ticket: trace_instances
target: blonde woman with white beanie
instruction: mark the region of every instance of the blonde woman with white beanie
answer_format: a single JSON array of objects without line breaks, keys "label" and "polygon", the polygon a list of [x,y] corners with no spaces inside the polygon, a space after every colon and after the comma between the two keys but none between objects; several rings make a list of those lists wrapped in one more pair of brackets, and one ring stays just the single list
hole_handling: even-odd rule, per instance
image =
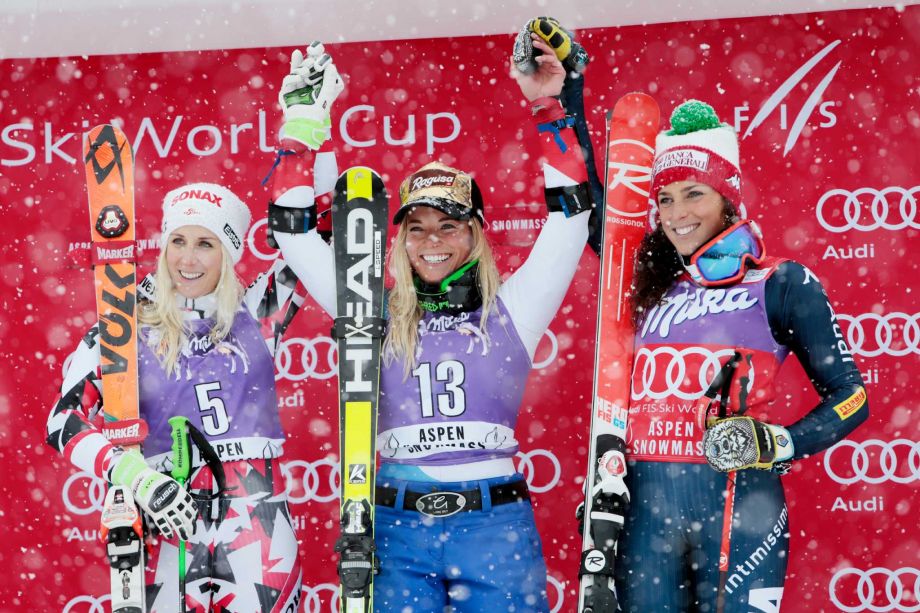
[{"label": "blonde woman with white beanie", "polygon": [[[180,611],[178,540],[187,541],[185,611],[295,611],[301,598],[301,568],[280,465],[284,442],[275,389],[274,353],[280,338],[302,300],[295,295],[296,273],[297,252],[305,234],[291,227],[290,221],[302,218],[303,209],[284,208],[284,193],[276,193],[268,220],[277,238],[285,236],[281,259],[246,288],[233,268],[242,258],[251,219],[249,207],[228,188],[212,183],[190,183],[170,191],[163,201],[160,253],[155,272],[139,284],[138,370],[140,415],[148,427],[143,456],[110,443],[98,427],[104,407],[100,376],[101,355],[95,325],[75,350],[59,396],[48,418],[48,441],[80,470],[133,490],[150,526],[157,525],[148,542],[149,555],[145,576],[148,611]],[[327,151],[330,107],[343,88],[341,77],[320,44],[292,55],[291,72],[280,87],[286,121],[279,156],[297,150],[302,169],[299,202],[310,201],[330,191],[337,174],[333,155]],[[215,452],[226,479],[224,490],[213,495],[215,474],[196,457],[188,485],[164,503],[143,491],[166,491],[170,485],[171,445],[169,418],[182,415],[201,432]]]}]

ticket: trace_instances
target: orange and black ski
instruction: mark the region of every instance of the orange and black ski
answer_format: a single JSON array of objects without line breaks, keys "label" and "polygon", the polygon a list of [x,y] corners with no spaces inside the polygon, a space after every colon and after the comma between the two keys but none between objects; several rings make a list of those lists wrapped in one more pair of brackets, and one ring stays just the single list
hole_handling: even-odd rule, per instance
[{"label": "orange and black ski", "polygon": [[[133,151],[124,133],[115,126],[106,124],[95,127],[84,136],[84,158],[92,240],[91,256],[94,272],[100,343],[102,391],[105,419],[103,431],[112,443],[129,448],[139,448],[146,435],[146,425],[139,417],[138,401],[136,287]],[[144,553],[141,518],[130,490],[125,487],[112,485],[107,494],[103,512],[101,533],[111,567],[112,613],[142,613],[146,612],[143,577]]]}]

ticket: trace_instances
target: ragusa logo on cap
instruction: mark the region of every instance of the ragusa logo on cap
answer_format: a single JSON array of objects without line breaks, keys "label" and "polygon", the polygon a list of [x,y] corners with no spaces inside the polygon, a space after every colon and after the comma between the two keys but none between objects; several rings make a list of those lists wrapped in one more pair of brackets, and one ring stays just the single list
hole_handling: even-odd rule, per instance
[{"label": "ragusa logo on cap", "polygon": [[213,204],[218,207],[221,207],[221,203],[222,197],[209,191],[197,189],[190,190],[186,190],[175,196],[170,204],[172,205],[187,199],[192,198],[200,200],[204,200]]},{"label": "ragusa logo on cap", "polygon": [[441,185],[447,187],[452,186],[457,175],[451,174],[444,174],[443,171],[426,171],[423,173],[419,173],[414,176],[412,181],[411,190],[413,191],[429,187],[433,185]]}]

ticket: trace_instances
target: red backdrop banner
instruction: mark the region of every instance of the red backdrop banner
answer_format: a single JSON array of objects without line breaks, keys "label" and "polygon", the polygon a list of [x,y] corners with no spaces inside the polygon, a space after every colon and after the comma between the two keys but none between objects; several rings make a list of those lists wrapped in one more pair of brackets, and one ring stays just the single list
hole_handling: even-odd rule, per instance
[{"label": "red backdrop banner", "polygon": [[[869,388],[872,416],[852,437],[823,454],[797,463],[786,480],[792,546],[783,611],[917,611],[920,421],[916,417],[920,324],[916,296],[920,179],[920,6],[902,8],[584,30],[578,36],[594,57],[586,73],[586,106],[598,153],[602,152],[604,114],[624,92],[645,90],[657,99],[665,116],[688,97],[706,100],[740,132],[746,212],[763,226],[770,252],[803,262],[822,279]],[[89,240],[80,154],[81,134],[97,123],[120,122],[135,145],[139,237],[145,272],[155,254],[161,198],[185,181],[210,181],[228,186],[251,206],[255,221],[239,271],[248,282],[276,256],[265,244],[266,190],[259,184],[271,165],[278,119],[277,88],[288,67],[288,48],[0,61],[0,208],[5,228],[0,257],[0,349],[6,368],[0,386],[0,457],[3,464],[0,611],[40,610],[85,613],[106,610],[107,570],[97,532],[103,485],[76,471],[44,443],[46,419],[69,354],[95,318],[91,274],[68,257]],[[329,47],[348,83],[332,118],[340,168],[361,164],[380,170],[392,195],[405,175],[431,158],[471,171],[485,190],[489,229],[503,273],[513,271],[525,258],[545,217],[536,139],[516,85],[507,77],[512,36],[342,44]],[[519,466],[530,483],[550,574],[549,597],[553,611],[575,611],[580,542],[573,513],[582,491],[593,367],[597,258],[587,249],[567,298],[538,350],[518,428]],[[336,581],[332,545],[337,533],[336,357],[326,316],[310,301],[292,326],[277,358],[279,403],[288,438],[285,467],[305,565],[304,610],[333,612]],[[776,420],[790,424],[818,398],[794,358],[782,371]]]}]

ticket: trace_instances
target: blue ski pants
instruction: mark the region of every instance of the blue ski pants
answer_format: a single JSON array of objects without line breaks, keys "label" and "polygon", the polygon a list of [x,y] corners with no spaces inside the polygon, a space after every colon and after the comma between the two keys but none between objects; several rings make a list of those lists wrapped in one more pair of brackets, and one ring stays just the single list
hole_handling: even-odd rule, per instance
[{"label": "blue ski pants", "polygon": [[[386,485],[399,489],[394,507],[377,505],[375,509],[375,536],[381,568],[374,581],[374,608],[377,613],[480,613],[485,612],[548,613],[546,589],[547,574],[530,500],[524,500],[493,506],[489,498],[489,488],[495,484],[520,479],[517,477],[460,483],[438,483],[392,480]],[[482,494],[482,510],[462,511],[446,517],[431,517],[418,511],[403,508],[405,492],[430,492],[435,484],[440,491],[462,491],[478,488]]]},{"label": "blue ski pants", "polygon": [[782,598],[788,551],[788,515],[780,477],[772,472],[750,469],[736,472],[727,569],[720,573],[727,475],[716,471],[706,464],[655,462],[629,462],[626,481],[631,494],[631,504],[618,545],[616,580],[619,603],[623,612],[647,613],[686,612],[716,613],[720,590],[724,599],[722,613],[779,613]]}]

